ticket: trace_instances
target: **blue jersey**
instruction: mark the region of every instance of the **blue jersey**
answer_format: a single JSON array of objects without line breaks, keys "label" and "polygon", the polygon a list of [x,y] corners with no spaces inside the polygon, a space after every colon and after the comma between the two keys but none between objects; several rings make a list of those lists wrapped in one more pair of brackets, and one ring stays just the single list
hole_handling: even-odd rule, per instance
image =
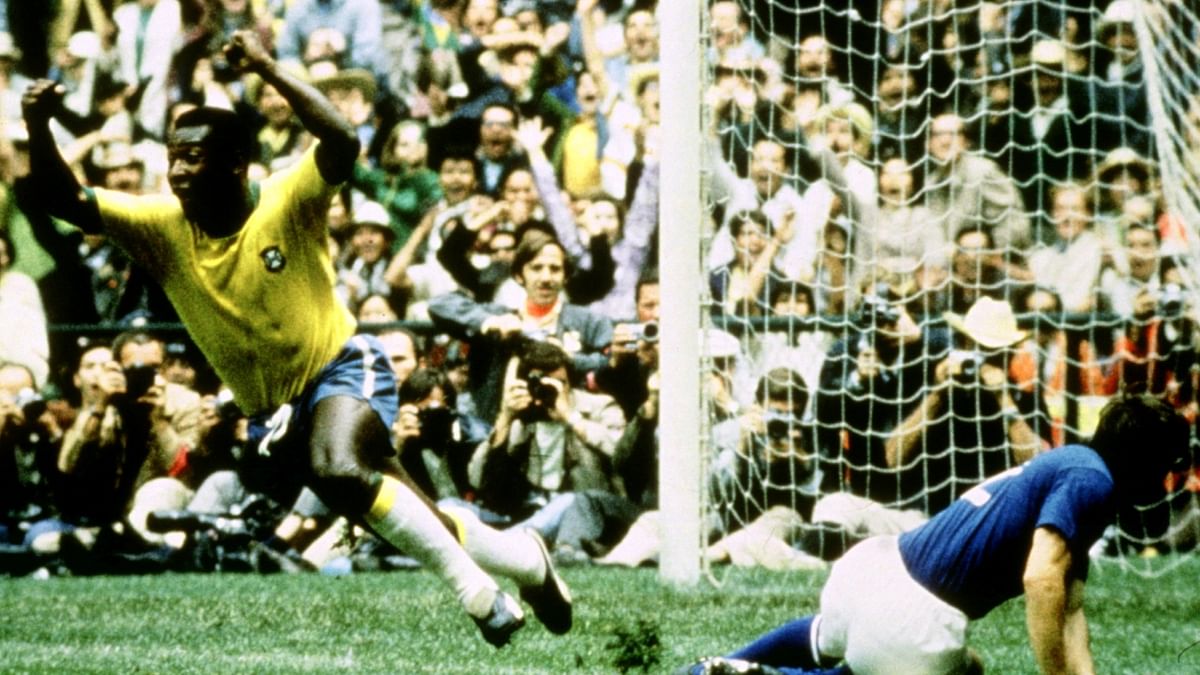
[{"label": "blue jersey", "polygon": [[899,552],[911,576],[936,596],[963,611],[970,619],[978,619],[1000,604],[1023,593],[1022,577],[1034,531],[1040,527],[1052,527],[1067,541],[1073,559],[1072,577],[1086,579],[1088,550],[1114,516],[1113,479],[1100,457],[1090,448],[1071,444],[1040,455],[1027,463],[997,475],[970,490],[923,526],[899,536]]}]

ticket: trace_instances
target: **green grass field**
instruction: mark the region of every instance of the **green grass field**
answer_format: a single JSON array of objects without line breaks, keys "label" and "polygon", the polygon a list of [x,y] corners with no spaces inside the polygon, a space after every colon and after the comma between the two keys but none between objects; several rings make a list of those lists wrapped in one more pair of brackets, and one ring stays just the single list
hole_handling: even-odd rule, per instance
[{"label": "green grass field", "polygon": [[[781,622],[814,609],[824,573],[773,573],[757,570],[717,569],[721,588],[705,583],[695,590],[675,591],[658,583],[657,570],[568,569],[564,573],[577,598],[575,629],[567,637],[554,637],[532,621],[509,647],[498,651],[485,644],[433,575],[419,572],[360,574],[346,577],[223,575],[34,579],[0,579],[0,673],[329,673],[619,673],[623,664],[659,657],[646,672],[667,672],[702,655],[726,652]],[[1191,562],[1161,577],[1149,579],[1121,571],[1115,564],[1093,565],[1087,603],[1099,673],[1200,673],[1200,637],[1200,566]],[[974,626],[971,640],[993,673],[1035,673],[1026,641],[1022,602],[1014,600]],[[648,646],[647,637],[658,637],[659,649]]]}]

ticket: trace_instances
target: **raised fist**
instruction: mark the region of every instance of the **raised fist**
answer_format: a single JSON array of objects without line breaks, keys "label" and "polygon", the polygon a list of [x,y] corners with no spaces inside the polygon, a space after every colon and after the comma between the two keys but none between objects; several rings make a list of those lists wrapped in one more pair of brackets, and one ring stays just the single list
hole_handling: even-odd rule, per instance
[{"label": "raised fist", "polygon": [[65,90],[60,84],[52,80],[41,79],[36,81],[27,88],[22,98],[22,111],[27,124],[31,125],[36,122],[44,123],[57,114],[62,107]]}]

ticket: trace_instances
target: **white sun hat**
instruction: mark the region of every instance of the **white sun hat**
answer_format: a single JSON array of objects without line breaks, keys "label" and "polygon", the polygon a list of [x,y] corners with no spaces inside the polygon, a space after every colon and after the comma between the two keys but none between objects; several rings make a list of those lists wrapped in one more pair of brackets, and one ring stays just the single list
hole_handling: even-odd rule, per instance
[{"label": "white sun hat", "polygon": [[944,312],[943,316],[949,325],[966,335],[982,346],[989,348],[1002,348],[1011,346],[1025,339],[1027,332],[1019,329],[1012,308],[1007,302],[985,296],[980,298],[970,307],[965,316],[950,312]]}]

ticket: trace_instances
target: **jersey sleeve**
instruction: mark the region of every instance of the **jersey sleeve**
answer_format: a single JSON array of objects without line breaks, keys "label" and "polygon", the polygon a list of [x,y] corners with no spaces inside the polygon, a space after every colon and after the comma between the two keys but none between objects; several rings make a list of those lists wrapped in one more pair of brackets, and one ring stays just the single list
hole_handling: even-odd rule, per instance
[{"label": "jersey sleeve", "polygon": [[295,217],[290,220],[313,233],[318,233],[323,237],[326,230],[329,206],[339,186],[328,183],[322,176],[316,163],[315,153],[319,143],[314,143],[305,152],[301,159],[286,169],[273,175],[264,182],[263,189],[264,198],[269,194],[273,200],[278,200],[275,208],[292,211]]},{"label": "jersey sleeve", "polygon": [[1062,472],[1048,493],[1039,513],[1036,526],[1053,528],[1065,538],[1073,552],[1085,551],[1100,535],[1110,520],[1113,512],[1112,493],[1113,488],[1111,480],[1108,476],[1089,469],[1070,469]]},{"label": "jersey sleeve", "polygon": [[98,208],[105,233],[141,267],[156,279],[161,279],[164,271],[170,268],[175,253],[186,238],[190,237],[190,227],[183,218],[182,209],[177,199],[169,195],[136,195],[99,188],[89,190],[89,197],[94,200]]}]

